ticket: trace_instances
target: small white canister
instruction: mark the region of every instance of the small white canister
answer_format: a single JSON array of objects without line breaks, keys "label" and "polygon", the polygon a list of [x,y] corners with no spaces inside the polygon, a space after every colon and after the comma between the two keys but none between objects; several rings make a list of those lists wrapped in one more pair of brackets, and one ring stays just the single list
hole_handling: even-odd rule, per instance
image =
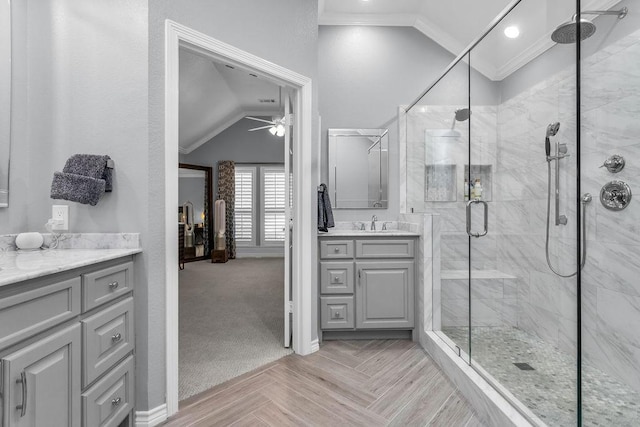
[{"label": "small white canister", "polygon": [[40,248],[44,244],[44,239],[41,233],[37,232],[29,232],[25,233],[20,233],[16,238],[15,243],[18,249],[23,250],[35,250]]}]

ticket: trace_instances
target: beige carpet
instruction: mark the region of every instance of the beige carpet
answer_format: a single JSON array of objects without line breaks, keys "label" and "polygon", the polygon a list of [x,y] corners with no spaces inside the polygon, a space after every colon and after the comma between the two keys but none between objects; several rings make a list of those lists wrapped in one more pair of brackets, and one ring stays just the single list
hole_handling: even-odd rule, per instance
[{"label": "beige carpet", "polygon": [[283,258],[245,258],[232,260],[224,264],[216,264],[206,261],[187,263],[179,275],[180,290],[179,299],[179,400],[184,399],[291,353],[289,349],[283,348],[283,333],[284,263]]}]

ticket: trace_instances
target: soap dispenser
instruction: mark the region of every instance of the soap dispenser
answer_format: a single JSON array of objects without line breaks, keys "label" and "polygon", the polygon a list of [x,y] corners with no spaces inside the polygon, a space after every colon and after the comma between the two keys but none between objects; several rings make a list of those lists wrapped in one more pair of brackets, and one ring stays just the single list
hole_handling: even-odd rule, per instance
[{"label": "soap dispenser", "polygon": [[473,187],[473,193],[472,197],[475,199],[481,199],[483,190],[481,183],[479,178],[477,178]]}]

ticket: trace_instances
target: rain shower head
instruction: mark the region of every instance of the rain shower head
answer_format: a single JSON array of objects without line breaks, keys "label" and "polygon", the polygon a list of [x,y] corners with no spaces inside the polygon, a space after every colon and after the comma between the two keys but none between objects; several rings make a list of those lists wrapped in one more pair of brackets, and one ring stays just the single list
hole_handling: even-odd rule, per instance
[{"label": "rain shower head", "polygon": [[[561,44],[570,44],[578,42],[578,24],[577,15],[573,15],[571,21],[560,24],[552,33],[551,38],[554,42]],[[586,19],[580,19],[580,30],[579,40],[582,41],[592,36],[596,31],[596,27],[594,23]],[[581,15],[617,15],[618,19],[622,19],[628,14],[628,10],[626,7],[616,11],[600,11],[598,10],[581,12]]]},{"label": "rain shower head", "polygon": [[455,120],[460,121],[465,121],[469,119],[470,115],[470,109],[468,108],[464,108],[460,109],[455,110]]},{"label": "rain shower head", "polygon": [[[552,33],[551,38],[554,42],[561,44],[572,44],[577,42],[578,32],[578,26],[576,20],[571,20],[573,21],[566,22],[558,26]],[[596,26],[590,21],[586,19],[580,19],[580,42],[592,36],[596,30]]]}]

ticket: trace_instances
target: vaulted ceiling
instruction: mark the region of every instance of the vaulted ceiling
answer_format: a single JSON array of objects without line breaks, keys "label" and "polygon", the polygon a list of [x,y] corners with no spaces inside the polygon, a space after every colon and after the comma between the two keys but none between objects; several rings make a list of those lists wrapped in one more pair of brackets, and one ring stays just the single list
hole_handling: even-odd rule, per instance
[{"label": "vaulted ceiling", "polygon": [[189,51],[180,49],[180,71],[179,131],[180,153],[189,153],[246,116],[270,116],[282,114],[279,96],[279,86],[247,71],[214,62],[210,59]]},{"label": "vaulted ceiling", "polygon": [[[486,29],[495,17],[512,4],[511,0],[319,0],[319,25],[359,25],[410,26],[414,27],[455,55],[459,54]],[[569,20],[575,12],[575,2],[571,0],[523,0],[473,51],[471,63],[474,68],[492,80],[501,80],[515,71],[554,45],[549,36],[558,25]],[[611,9],[620,0],[582,0],[582,10]],[[510,40],[504,34],[504,28],[515,25],[520,29],[520,37]]]},{"label": "vaulted ceiling", "polygon": [[[283,114],[279,102],[279,88],[276,84],[237,68],[232,68],[186,50],[180,50],[180,152],[189,153],[247,115],[268,117]],[[481,35],[494,19],[513,2],[507,0],[319,0],[319,25],[366,25],[414,27],[455,55],[461,54],[467,46]],[[503,79],[554,45],[550,38],[551,32],[560,24],[569,20],[574,13],[575,2],[571,0],[523,0],[494,30],[485,37],[473,51],[470,61],[474,68],[493,81]],[[612,9],[620,0],[582,0],[582,10]],[[520,30],[520,36],[513,40],[504,36],[504,28],[515,24]]]}]

